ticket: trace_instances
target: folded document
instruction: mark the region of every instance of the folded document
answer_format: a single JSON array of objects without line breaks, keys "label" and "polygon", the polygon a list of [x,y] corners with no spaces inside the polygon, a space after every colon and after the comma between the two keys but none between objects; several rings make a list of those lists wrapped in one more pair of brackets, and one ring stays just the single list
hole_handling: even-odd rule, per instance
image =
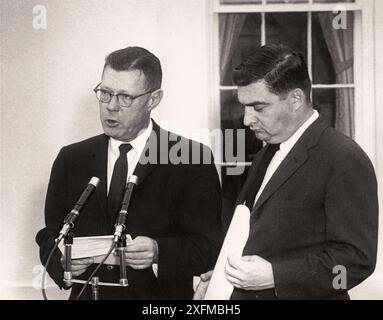
[{"label": "folded document", "polygon": [[[100,263],[104,257],[108,252],[113,242],[113,235],[106,236],[79,237],[73,237],[72,251],[71,253],[72,259],[89,258],[93,258],[95,263]],[[115,255],[113,250],[112,252],[104,263],[107,264],[112,264],[119,265],[119,257]],[[65,245],[60,241],[59,248],[62,254],[65,255]],[[129,234],[126,238],[127,244],[132,240]]]},{"label": "folded document", "polygon": [[228,256],[230,255],[240,258],[249,235],[250,211],[245,205],[238,205],[235,211],[230,225],[226,235],[218,258],[205,296],[205,300],[229,300],[234,288],[227,280],[225,274],[225,265],[226,265]]}]

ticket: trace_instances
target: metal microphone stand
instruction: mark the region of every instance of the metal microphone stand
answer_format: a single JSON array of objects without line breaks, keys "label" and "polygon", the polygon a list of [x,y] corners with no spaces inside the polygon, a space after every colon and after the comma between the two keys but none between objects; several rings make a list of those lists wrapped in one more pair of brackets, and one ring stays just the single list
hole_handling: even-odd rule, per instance
[{"label": "metal microphone stand", "polygon": [[94,276],[91,280],[92,290],[92,300],[99,300],[99,277]]},{"label": "metal microphone stand", "polygon": [[128,281],[126,271],[125,253],[126,243],[126,235],[124,231],[123,233],[119,239],[118,242],[117,246],[117,250],[119,255],[120,263],[120,279],[119,284],[124,287],[128,286]]},{"label": "metal microphone stand", "polygon": [[[97,276],[93,276],[90,283],[92,287],[92,300],[99,300],[100,296],[100,286],[119,287],[124,287],[128,286],[128,282],[126,274],[125,252],[126,244],[126,235],[123,233],[118,242],[118,250],[120,261],[120,279],[119,283],[100,282]],[[64,283],[70,286],[74,283],[85,284],[86,282],[85,280],[81,280],[73,279],[71,267],[73,239],[74,235],[72,230],[64,237],[64,246],[65,250],[64,254],[65,260],[64,279]]]},{"label": "metal microphone stand", "polygon": [[[119,283],[106,283],[100,282],[98,277],[94,276],[91,280],[92,290],[92,300],[99,300],[99,286],[117,286],[124,287],[128,286],[128,282],[127,275],[125,257],[126,240],[125,225],[126,218],[128,214],[128,209],[133,189],[136,184],[138,179],[136,175],[131,175],[128,179],[119,215],[115,226],[116,230],[115,230],[113,243],[117,245],[117,251],[119,256],[120,270],[120,278]],[[69,232],[65,238],[65,263],[64,280],[69,286],[73,283],[80,283],[85,284],[87,281],[72,279],[71,264],[71,246],[73,243],[73,233]],[[82,291],[78,294],[81,295]],[[108,257],[104,257],[105,260]]]},{"label": "metal microphone stand", "polygon": [[64,238],[65,255],[64,258],[65,265],[64,276],[64,283],[69,286],[71,285],[72,277],[71,261],[72,251],[73,240],[74,234],[73,230],[70,230]]}]

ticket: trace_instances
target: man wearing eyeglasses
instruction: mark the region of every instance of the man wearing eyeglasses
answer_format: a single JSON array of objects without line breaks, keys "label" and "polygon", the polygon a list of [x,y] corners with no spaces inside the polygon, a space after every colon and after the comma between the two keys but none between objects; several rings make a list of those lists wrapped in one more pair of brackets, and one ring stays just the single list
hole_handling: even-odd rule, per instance
[{"label": "man wearing eyeglasses", "polygon": [[[95,176],[100,178],[99,186],[77,219],[74,228],[75,236],[96,236],[113,234],[115,221],[119,211],[127,177],[134,175],[138,177],[138,182],[132,194],[126,226],[126,233],[133,239],[127,242],[126,255],[128,287],[100,287],[100,299],[149,299],[192,298],[192,277],[211,268],[220,246],[220,217],[221,201],[219,180],[210,149],[205,146],[163,130],[151,118],[151,111],[159,105],[163,95],[161,88],[162,74],[160,60],[146,49],[138,47],[129,47],[113,52],[107,56],[102,75],[102,80],[94,90],[99,101],[100,117],[104,134],[64,147],[54,161],[47,193],[45,211],[46,227],[37,234],[36,240],[40,247],[40,257],[44,265],[66,215],[77,199],[90,177]],[[75,278],[87,279],[95,267],[93,259],[72,259],[72,273]],[[63,280],[63,259],[58,252],[53,258],[47,272],[60,287],[65,287]],[[97,274],[101,282],[118,283],[120,276],[119,266],[103,265]],[[182,145],[181,152],[186,150],[188,162],[170,158],[170,150],[177,144]],[[81,289],[81,285],[73,284],[70,299],[75,298]],[[201,156],[199,162],[191,161],[193,154],[197,149]],[[90,299],[91,291],[89,287],[82,295],[80,299]],[[204,163],[201,157],[207,153],[212,157],[210,163]],[[147,154],[153,155],[148,161]]]}]

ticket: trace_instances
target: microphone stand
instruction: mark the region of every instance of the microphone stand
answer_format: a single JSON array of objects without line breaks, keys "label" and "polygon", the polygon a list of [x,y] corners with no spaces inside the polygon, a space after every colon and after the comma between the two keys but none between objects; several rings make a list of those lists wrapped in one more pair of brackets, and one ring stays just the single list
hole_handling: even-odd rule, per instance
[{"label": "microphone stand", "polygon": [[117,246],[117,250],[119,254],[120,268],[120,277],[119,284],[124,287],[128,286],[128,282],[126,268],[125,256],[126,240],[126,235],[124,231],[119,239]]},{"label": "microphone stand", "polygon": [[71,284],[72,278],[72,274],[71,261],[73,240],[74,234],[73,230],[70,230],[67,234],[64,239],[65,255],[65,262],[64,277],[64,281],[66,285],[70,286]]},{"label": "microphone stand", "polygon": [[[71,285],[74,283],[83,284],[84,286],[81,292],[75,299],[78,300],[86,286],[85,284],[91,283],[92,287],[92,300],[99,300],[99,287],[102,286],[117,287],[121,287],[122,285],[118,283],[114,283],[100,282],[98,277],[94,275],[98,269],[103,263],[110,254],[115,246],[112,246],[108,253],[103,260],[97,267],[90,278],[87,280],[78,280],[72,278],[71,265],[71,246],[70,242],[71,240],[69,236],[68,244],[65,245],[65,251],[64,253],[66,261],[65,260],[64,281],[66,284]],[[73,237],[72,239],[72,245],[73,243]]]},{"label": "microphone stand", "polygon": [[[83,283],[83,281],[75,280],[72,279],[72,270],[71,266],[72,254],[72,249],[74,234],[73,230],[70,230],[67,234],[64,239],[64,243],[65,251],[64,253],[65,257],[64,282],[66,285],[70,286],[74,283]],[[99,287],[100,283],[99,281],[99,277],[94,276],[91,280],[92,290],[92,300],[99,300]]]},{"label": "microphone stand", "polygon": [[134,175],[130,175],[128,179],[125,190],[121,206],[121,209],[119,214],[115,225],[114,242],[117,243],[117,250],[119,254],[120,270],[120,278],[119,282],[122,287],[128,286],[128,281],[127,277],[125,257],[126,239],[126,219],[127,219],[130,202],[134,187],[137,183],[138,178]]},{"label": "microphone stand", "polygon": [[[76,298],[77,301],[88,284],[91,280],[92,290],[92,300],[99,300],[99,286],[110,286],[127,287],[128,285],[125,256],[126,241],[125,224],[128,213],[128,209],[134,186],[137,184],[138,176],[133,175],[128,178],[128,180],[124,196],[121,209],[116,223],[113,244],[108,253],[98,265],[87,281],[72,279],[71,266],[71,246],[73,243],[73,232],[69,237],[65,236],[66,241],[65,246],[65,262],[64,281],[69,284],[74,283],[79,283],[84,284],[82,289]],[[98,277],[93,276],[111,253],[113,249],[117,244],[116,249],[119,255],[120,269],[120,278],[119,283],[106,283],[100,282]]]},{"label": "microphone stand", "polygon": [[92,290],[92,300],[99,300],[99,277],[94,276],[91,280]]},{"label": "microphone stand", "polygon": [[100,181],[100,179],[96,177],[92,177],[89,182],[85,190],[83,191],[72,210],[67,214],[64,220],[64,224],[52,248],[49,253],[43,273],[42,284],[42,292],[44,300],[48,300],[46,293],[45,283],[45,279],[47,274],[47,270],[52,257],[60,242],[65,238],[65,257],[64,278],[63,280],[65,284],[70,286],[72,282],[71,257],[71,247],[73,243],[73,233],[74,221],[76,220],[87,201],[97,187]]}]

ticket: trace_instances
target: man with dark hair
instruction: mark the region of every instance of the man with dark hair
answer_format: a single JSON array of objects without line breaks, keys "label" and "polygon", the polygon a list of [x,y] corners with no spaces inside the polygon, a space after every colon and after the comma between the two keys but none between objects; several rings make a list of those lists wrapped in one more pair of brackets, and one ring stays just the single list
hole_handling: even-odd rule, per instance
[{"label": "man with dark hair", "polygon": [[[378,216],[377,184],[373,167],[368,157],[355,142],[327,125],[309,101],[311,84],[305,63],[301,55],[282,45],[268,45],[260,48],[249,58],[233,71],[234,82],[238,87],[238,100],[244,107],[244,124],[254,132],[257,138],[265,142],[265,146],[255,157],[245,182],[237,200],[237,204],[245,204],[250,210],[250,233],[240,259],[229,256],[225,269],[226,278],[234,288],[231,299],[349,299],[347,291],[360,283],[372,273],[376,265]],[[196,299],[203,297],[212,272],[201,275],[202,281],[195,295]]]},{"label": "man with dark hair", "polygon": [[138,47],[131,47],[114,51],[106,57],[104,68],[109,67],[114,70],[118,71],[141,70],[145,76],[146,83],[150,90],[156,90],[161,88],[162,80],[162,71],[160,62],[158,58],[146,49]]},{"label": "man with dark hair", "polygon": [[[120,209],[127,177],[135,175],[138,181],[132,195],[126,225],[126,233],[132,237],[125,250],[126,258],[128,287],[100,287],[100,299],[169,299],[191,298],[193,291],[193,276],[211,268],[220,247],[220,217],[221,203],[219,179],[213,162],[206,164],[201,161],[197,164],[191,152],[198,150],[211,155],[210,148],[163,130],[151,118],[151,112],[161,101],[163,94],[161,88],[162,74],[160,60],[147,50],[139,47],[129,47],[111,53],[106,59],[101,82],[94,90],[99,101],[100,116],[104,134],[62,148],[53,165],[46,198],[45,209],[46,227],[38,232],[36,240],[40,247],[40,258],[44,265],[65,218],[91,177],[98,177],[100,182],[95,194],[90,199],[75,222],[74,236],[89,236],[110,235],[114,233],[114,225]],[[72,259],[72,275],[80,279],[87,279],[96,267],[92,258]],[[65,287],[63,280],[64,262],[60,253],[56,251],[48,268],[49,276],[61,287]],[[119,266],[103,265],[97,274],[101,282],[120,283]],[[181,143],[183,151],[188,151],[184,162],[171,158],[171,149]],[[70,299],[76,298],[81,288],[80,284],[73,284]],[[88,299],[92,296],[89,286],[80,298]]]}]

